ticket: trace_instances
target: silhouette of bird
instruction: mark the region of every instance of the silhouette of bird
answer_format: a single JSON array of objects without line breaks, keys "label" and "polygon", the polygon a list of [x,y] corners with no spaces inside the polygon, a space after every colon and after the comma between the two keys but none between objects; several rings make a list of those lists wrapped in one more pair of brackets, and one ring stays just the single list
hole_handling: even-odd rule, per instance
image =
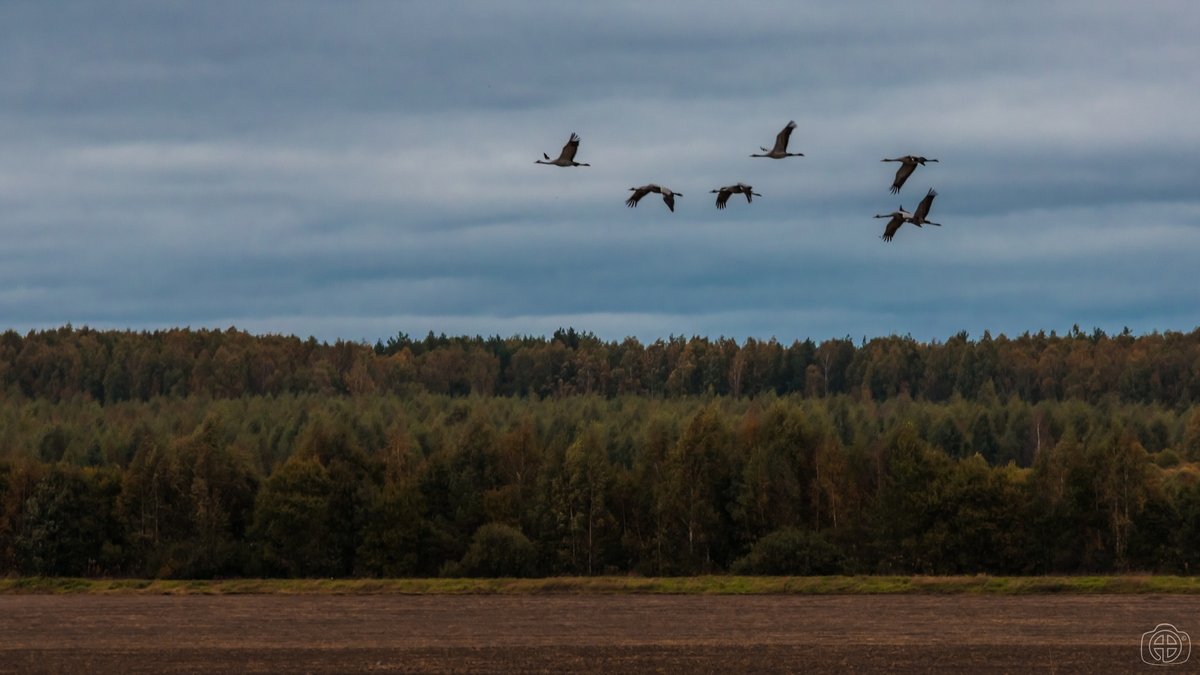
[{"label": "silhouette of bird", "polygon": [[937,192],[931,188],[922,200],[908,221],[919,227],[925,224],[936,226],[941,226],[941,224],[930,221],[926,218],[930,210],[933,200],[937,196]]},{"label": "silhouette of bird", "polygon": [[900,189],[908,178],[913,172],[918,164],[924,166],[926,162],[938,162],[938,159],[929,159],[919,156],[907,155],[899,158],[887,158],[880,160],[883,162],[900,162],[901,166],[896,173],[894,181],[890,191],[894,194],[898,193]]},{"label": "silhouette of bird", "polygon": [[711,190],[710,193],[717,193],[716,206],[719,209],[724,209],[729,199],[732,194],[745,194],[748,203],[752,203],[752,196],[763,196],[759,193],[753,192],[751,186],[740,182],[734,185],[722,187],[718,189]]},{"label": "silhouette of bird", "polygon": [[873,217],[878,218],[890,218],[885,228],[882,238],[885,241],[891,241],[894,235],[899,228],[912,217],[912,214],[904,210],[901,204],[899,210],[886,214],[878,214]]},{"label": "silhouette of bird", "polygon": [[790,121],[777,136],[775,142],[774,148],[768,151],[766,147],[759,146],[765,154],[753,154],[749,157],[763,157],[777,159],[793,156],[804,156],[803,153],[791,153],[787,152],[787,147],[792,130],[797,126],[794,121]]},{"label": "silhouette of bird", "polygon": [[674,212],[675,201],[675,197],[682,197],[684,193],[674,192],[668,188],[653,184],[648,184],[643,186],[629,189],[634,192],[625,202],[628,207],[636,207],[641,198],[652,192],[661,194],[665,203],[671,212]]},{"label": "silhouette of bird", "polygon": [[574,158],[578,150],[580,139],[575,133],[572,133],[568,142],[564,145],[560,154],[557,159],[551,160],[548,154],[543,153],[544,160],[536,160],[535,163],[559,166],[563,167],[580,166],[589,166],[591,164],[575,162]]}]

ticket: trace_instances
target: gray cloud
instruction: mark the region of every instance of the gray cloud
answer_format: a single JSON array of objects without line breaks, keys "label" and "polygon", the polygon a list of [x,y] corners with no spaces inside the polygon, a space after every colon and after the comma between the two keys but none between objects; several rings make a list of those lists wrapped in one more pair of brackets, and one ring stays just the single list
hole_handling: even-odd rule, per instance
[{"label": "gray cloud", "polygon": [[[0,323],[20,329],[69,323],[116,327],[221,326],[371,340],[396,333],[547,333],[568,324],[612,338],[696,334],[792,338],[909,333],[922,338],[1098,325],[1111,330],[1191,329],[1200,297],[1191,271],[1200,255],[1200,132],[1191,118],[1200,101],[1193,74],[1200,50],[1189,32],[1200,12],[1186,3],[1155,3],[1153,11],[1116,2],[1033,3],[975,6],[959,3],[855,3],[854,7],[759,3],[735,11],[711,1],[675,7],[642,3],[350,3],[260,2],[162,5],[7,3],[0,11],[0,119],[8,133],[1,159]],[[883,222],[870,216],[917,203],[930,186],[940,192],[932,215],[944,228],[904,226],[893,243],[879,242]],[[790,118],[799,123],[791,143],[807,157],[777,162],[747,158]],[[896,166],[878,160],[909,152],[942,159],[915,172],[898,196],[887,193]],[[654,196],[627,210],[627,187],[658,181],[684,193],[673,215]],[[764,197],[716,211],[709,189],[737,181],[751,182]],[[582,135],[579,170],[536,165],[542,151],[554,155],[572,131]]]}]

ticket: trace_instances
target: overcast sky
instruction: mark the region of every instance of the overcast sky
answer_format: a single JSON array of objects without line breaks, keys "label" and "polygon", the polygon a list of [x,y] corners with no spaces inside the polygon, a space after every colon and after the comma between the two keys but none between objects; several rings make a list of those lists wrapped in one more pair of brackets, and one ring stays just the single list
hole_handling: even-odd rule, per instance
[{"label": "overcast sky", "polygon": [[[1200,3],[1093,0],[1058,2],[543,2],[38,2],[0,3],[0,327],[25,330],[63,325],[145,329],[204,326],[369,341],[397,334],[548,334],[567,325],[611,339],[696,335],[792,339],[909,334],[921,339],[1071,328],[1191,331],[1200,319]],[[929,216],[944,227],[903,227],[889,244],[875,214],[916,205],[930,187],[940,193]],[[908,153],[941,160],[917,169],[897,196],[888,193],[897,165],[878,161]],[[626,209],[627,189],[649,181],[683,192],[672,215],[656,194]],[[742,180],[764,196],[718,211],[708,190]],[[797,123],[789,148],[802,158],[751,159],[791,119]],[[544,151],[554,157],[573,131],[582,136],[577,169],[535,165]]]}]

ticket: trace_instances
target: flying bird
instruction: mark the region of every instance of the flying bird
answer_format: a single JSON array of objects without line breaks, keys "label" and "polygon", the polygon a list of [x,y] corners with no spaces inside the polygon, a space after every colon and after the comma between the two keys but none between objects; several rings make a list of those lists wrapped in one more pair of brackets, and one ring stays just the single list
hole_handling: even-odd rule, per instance
[{"label": "flying bird", "polygon": [[760,149],[766,154],[752,154],[751,157],[763,157],[777,159],[793,156],[804,156],[803,153],[791,153],[787,152],[787,147],[792,130],[797,126],[794,121],[790,121],[777,136],[775,142],[773,149],[769,150],[765,147],[760,146]]},{"label": "flying bird", "polygon": [[901,166],[897,171],[893,184],[890,190],[893,194],[897,194],[907,179],[913,172],[918,164],[924,166],[926,162],[938,162],[938,159],[929,159],[919,156],[907,155],[899,158],[887,158],[880,160],[883,162],[900,162]]},{"label": "flying bird", "polygon": [[925,224],[936,226],[941,226],[941,224],[930,221],[926,218],[930,210],[933,200],[937,195],[936,191],[931,188],[918,206],[913,214],[907,221],[919,227]]},{"label": "flying bird", "polygon": [[745,194],[748,203],[752,203],[752,196],[763,196],[759,193],[753,192],[751,186],[740,182],[734,185],[722,187],[718,189],[711,190],[710,193],[717,193],[716,206],[719,209],[724,209],[729,199],[732,194]]},{"label": "flying bird", "polygon": [[635,188],[630,188],[634,193],[625,202],[628,207],[636,207],[641,198],[652,192],[662,194],[663,200],[671,212],[674,212],[675,201],[675,197],[682,197],[684,193],[674,192],[668,188],[653,184],[649,184]]},{"label": "flying bird", "polygon": [[887,214],[878,214],[873,217],[878,218],[890,218],[885,228],[882,238],[885,241],[891,241],[894,235],[904,222],[909,222],[913,214],[905,211],[901,205],[898,210]]},{"label": "flying bird", "polygon": [[574,158],[578,150],[580,139],[578,135],[572,133],[568,142],[564,145],[560,154],[557,159],[551,160],[548,154],[543,153],[544,160],[536,160],[535,163],[559,166],[563,167],[580,166],[589,166],[591,164],[575,162]]}]

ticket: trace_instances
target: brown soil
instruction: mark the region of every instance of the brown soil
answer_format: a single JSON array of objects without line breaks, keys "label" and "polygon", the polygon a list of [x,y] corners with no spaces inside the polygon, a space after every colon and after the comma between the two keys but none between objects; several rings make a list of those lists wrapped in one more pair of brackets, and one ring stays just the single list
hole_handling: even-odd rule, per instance
[{"label": "brown soil", "polygon": [[[1200,598],[1181,596],[641,596],[637,595],[495,596],[190,596],[0,595],[0,672],[120,672],[124,673],[297,672],[751,672],[774,671],[833,672],[1128,672],[1147,668],[1138,656],[1141,634],[1166,621],[1200,638]],[[1175,671],[1193,671],[1200,661],[1198,655]]]}]

